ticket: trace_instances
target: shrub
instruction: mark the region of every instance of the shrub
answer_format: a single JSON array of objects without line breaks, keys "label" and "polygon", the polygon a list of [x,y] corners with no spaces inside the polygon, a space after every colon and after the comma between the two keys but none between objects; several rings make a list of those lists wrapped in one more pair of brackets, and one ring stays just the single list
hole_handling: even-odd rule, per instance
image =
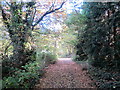
[{"label": "shrub", "polygon": [[36,55],[36,60],[40,62],[42,62],[42,64],[45,64],[42,66],[46,66],[44,65],[46,64],[50,64],[55,63],[57,59],[57,55],[51,51],[43,50],[39,50],[39,49],[35,52],[37,52]]},{"label": "shrub", "polygon": [[37,61],[31,62],[30,62],[24,66],[21,67],[25,69],[26,70],[22,70],[17,68],[11,68],[14,69],[14,74],[12,74],[12,75],[7,77],[3,77],[3,88],[30,88],[34,86],[34,85],[37,81],[38,79],[39,81],[39,77],[42,76],[43,72],[41,70],[40,72],[40,67],[38,62]]},{"label": "shrub", "polygon": [[34,87],[35,83],[39,80],[40,76],[42,76],[44,73],[43,68],[47,65],[45,64],[55,63],[55,62],[57,59],[56,55],[50,52],[45,52],[37,51],[35,52],[31,50],[32,51],[28,50],[27,49],[25,56],[26,54],[27,59],[26,57],[27,61],[26,59],[27,63],[26,61],[21,67],[14,67],[13,65],[14,61],[12,59],[12,55],[11,57],[3,58],[2,63],[3,67],[2,65],[2,73],[3,77],[2,80],[3,86],[2,84],[3,88],[3,89],[10,88],[24,88],[28,89]]},{"label": "shrub", "polygon": [[32,51],[28,53],[27,53],[29,61],[30,62],[28,62],[23,66],[19,67],[21,68],[16,68],[12,66],[12,62],[13,64],[12,60],[9,60],[12,58],[7,58],[4,60],[3,61],[3,66],[2,70],[3,76],[2,80],[3,86],[4,89],[9,88],[28,88],[28,89],[34,86],[35,84],[44,73],[45,72],[41,69],[45,68],[43,66],[53,63],[55,63],[55,62],[57,59],[56,55],[50,52],[40,52],[39,50],[39,53],[37,52],[38,55],[35,54],[37,53],[32,52]]},{"label": "shrub", "polygon": [[97,87],[102,89],[105,88],[110,88],[108,89],[116,88],[120,88],[120,73],[115,71],[114,72],[105,68],[101,68],[95,67],[92,66],[92,67],[88,69],[88,71],[91,76],[91,78],[95,80],[97,82],[95,82]]},{"label": "shrub", "polygon": [[46,63],[50,64],[48,63],[53,64],[56,62],[57,58],[54,54],[50,53],[47,53],[46,56]]}]

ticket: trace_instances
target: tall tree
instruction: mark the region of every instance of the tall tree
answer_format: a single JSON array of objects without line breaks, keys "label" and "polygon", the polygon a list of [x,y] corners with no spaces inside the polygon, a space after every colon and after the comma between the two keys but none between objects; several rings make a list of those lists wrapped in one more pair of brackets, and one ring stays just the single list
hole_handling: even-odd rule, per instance
[{"label": "tall tree", "polygon": [[[77,24],[73,24],[78,27],[78,42],[77,46],[78,52],[76,53],[78,57],[78,60],[80,60],[84,59],[84,57],[83,55],[85,55],[85,57],[91,61],[94,66],[106,67],[110,66],[111,67],[118,68],[120,64],[119,58],[120,58],[120,46],[119,39],[120,41],[119,32],[119,25],[120,13],[119,9],[120,9],[119,5],[120,3],[118,2],[85,2],[84,1],[83,6],[82,14],[85,15],[86,19],[82,20],[85,22],[85,28],[84,28],[81,30],[79,26],[82,24]],[[82,22],[81,18],[79,17],[81,19],[74,19],[76,20],[80,20],[80,22],[78,23]]]},{"label": "tall tree", "polygon": [[36,21],[34,21],[34,20],[36,16],[36,8],[37,10],[36,2],[24,2],[20,1],[22,2],[5,2],[4,1],[5,5],[1,1],[0,8],[2,13],[3,21],[5,24],[8,30],[10,38],[12,42],[13,48],[13,54],[12,61],[13,59],[13,64],[15,67],[19,67],[23,65],[28,61],[26,55],[25,43],[27,42],[29,37],[31,36],[31,32],[34,30],[35,26],[36,26],[42,21],[45,16],[52,13],[57,11],[57,10],[61,9],[63,5],[66,2],[62,2],[60,6],[57,8],[55,8],[54,3],[52,5],[49,10],[48,10]]},{"label": "tall tree", "polygon": [[[89,22],[87,28],[90,33],[90,35],[88,35],[90,42],[89,41],[91,48],[86,50],[90,52],[87,54],[91,55],[92,61],[93,59],[93,64],[96,65],[104,67],[105,65],[105,67],[107,66],[118,67],[119,59],[118,60],[120,52],[119,51],[119,45],[117,45],[119,38],[116,37],[120,36],[117,34],[117,28],[119,28],[119,22],[116,20],[119,20],[120,16],[119,15],[119,2],[109,2],[107,3],[88,3],[89,7],[90,6],[89,10],[92,11],[88,14],[92,15],[90,17],[86,16],[89,18]],[[90,26],[91,24],[91,28]],[[100,12],[97,12],[98,11]],[[104,63],[104,66],[103,65]]]}]

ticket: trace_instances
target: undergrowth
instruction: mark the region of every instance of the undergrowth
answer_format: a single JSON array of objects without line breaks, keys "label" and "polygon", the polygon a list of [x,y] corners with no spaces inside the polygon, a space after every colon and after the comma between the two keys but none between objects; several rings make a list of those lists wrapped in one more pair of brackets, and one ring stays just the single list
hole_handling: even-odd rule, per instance
[{"label": "undergrowth", "polygon": [[92,79],[96,81],[96,84],[98,88],[102,88],[102,89],[106,88],[111,89],[116,88],[120,88],[120,72],[116,71],[115,70],[111,71],[105,68],[92,67],[88,69],[89,71],[89,73]]},{"label": "undergrowth", "polygon": [[[13,65],[8,65],[12,63],[11,61],[10,63],[10,59],[7,59],[7,58],[2,61],[3,64],[2,69],[2,89],[5,90],[3,89],[16,88],[21,88],[27,90],[31,89],[29,88],[34,88],[35,85],[43,75],[45,73],[44,68],[47,65],[55,63],[55,62],[57,59],[57,57],[55,56],[56,55],[49,52],[50,53],[45,53],[37,52],[33,54],[31,54],[29,59],[32,59],[24,65],[19,68],[15,67],[11,66]],[[38,57],[37,55],[39,53]]]}]

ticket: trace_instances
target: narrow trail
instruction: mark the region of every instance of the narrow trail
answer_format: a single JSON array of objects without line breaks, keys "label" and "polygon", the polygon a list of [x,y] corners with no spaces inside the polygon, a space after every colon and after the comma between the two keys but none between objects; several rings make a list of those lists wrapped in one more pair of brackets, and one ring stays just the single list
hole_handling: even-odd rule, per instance
[{"label": "narrow trail", "polygon": [[46,70],[46,72],[44,76],[43,77],[42,79],[41,77],[39,84],[36,85],[36,88],[94,88],[96,87],[92,85],[93,83],[93,82],[86,73],[88,71],[84,70],[83,72],[82,67],[82,65],[77,64],[74,62],[69,58],[62,58],[58,60],[56,64],[49,65],[49,66]]}]

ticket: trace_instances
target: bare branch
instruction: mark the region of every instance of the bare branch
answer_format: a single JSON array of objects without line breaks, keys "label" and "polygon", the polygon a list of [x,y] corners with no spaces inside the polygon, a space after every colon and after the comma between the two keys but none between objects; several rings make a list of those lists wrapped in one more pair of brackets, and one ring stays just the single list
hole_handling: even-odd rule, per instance
[{"label": "bare branch", "polygon": [[54,0],[54,1],[49,9],[49,10],[53,10],[56,0]]},{"label": "bare branch", "polygon": [[8,6],[11,7],[11,5],[7,2],[5,1]]},{"label": "bare branch", "polygon": [[53,9],[55,10],[48,11],[42,15],[40,19],[33,25],[33,29],[40,21],[42,21],[45,16],[54,12],[60,9],[61,9],[65,2],[62,2],[62,3],[59,8]]}]

